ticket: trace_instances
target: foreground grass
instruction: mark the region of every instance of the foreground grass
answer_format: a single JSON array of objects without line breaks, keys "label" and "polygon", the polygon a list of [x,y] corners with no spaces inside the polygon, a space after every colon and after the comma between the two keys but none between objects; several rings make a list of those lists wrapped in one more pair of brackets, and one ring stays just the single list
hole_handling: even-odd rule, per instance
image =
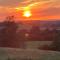
[{"label": "foreground grass", "polygon": [[60,52],[51,51],[47,51],[34,49],[23,49],[9,48],[0,48],[0,60],[60,60]]}]

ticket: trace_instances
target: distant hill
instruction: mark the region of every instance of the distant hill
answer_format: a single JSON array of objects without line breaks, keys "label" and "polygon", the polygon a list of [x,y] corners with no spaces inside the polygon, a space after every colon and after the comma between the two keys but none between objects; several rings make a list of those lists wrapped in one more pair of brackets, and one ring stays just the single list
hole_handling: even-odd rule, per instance
[{"label": "distant hill", "polygon": [[47,21],[39,20],[26,20],[28,21],[23,21],[21,22],[25,23],[29,25],[30,24],[31,25],[36,24],[40,24],[40,26],[45,25],[45,26],[50,25],[60,26],[60,20],[54,20],[56,21],[52,20],[53,21],[47,20],[49,21],[45,20]]}]

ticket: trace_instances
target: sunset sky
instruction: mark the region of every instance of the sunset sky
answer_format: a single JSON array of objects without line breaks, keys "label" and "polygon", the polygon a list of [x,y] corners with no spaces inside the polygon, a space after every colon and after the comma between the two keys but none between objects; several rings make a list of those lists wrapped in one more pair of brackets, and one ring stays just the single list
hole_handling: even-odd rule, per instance
[{"label": "sunset sky", "polygon": [[[11,15],[15,15],[15,18],[18,20],[23,20],[21,19],[26,20],[43,20],[56,19],[60,19],[60,0],[0,0],[0,20],[2,20],[6,18],[4,17]],[[32,16],[28,17],[23,16],[23,15],[25,11],[30,11],[31,15]]]}]

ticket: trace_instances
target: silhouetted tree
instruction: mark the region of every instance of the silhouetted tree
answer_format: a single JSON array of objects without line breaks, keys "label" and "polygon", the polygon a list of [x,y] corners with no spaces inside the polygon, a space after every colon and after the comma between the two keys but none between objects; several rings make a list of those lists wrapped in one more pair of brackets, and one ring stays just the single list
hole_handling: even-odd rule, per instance
[{"label": "silhouetted tree", "polygon": [[3,48],[4,46],[7,47],[16,47],[16,42],[17,38],[16,40],[16,34],[17,26],[13,19],[14,19],[14,16],[8,16],[7,18],[3,23],[5,27],[2,32],[3,36]]}]

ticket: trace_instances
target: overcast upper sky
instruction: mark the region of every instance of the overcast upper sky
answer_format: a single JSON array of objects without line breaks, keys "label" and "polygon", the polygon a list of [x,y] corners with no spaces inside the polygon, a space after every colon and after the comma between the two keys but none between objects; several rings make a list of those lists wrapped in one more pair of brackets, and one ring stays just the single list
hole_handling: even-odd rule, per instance
[{"label": "overcast upper sky", "polygon": [[[60,0],[0,0],[0,19],[4,18],[6,16],[10,15],[10,14],[15,14],[16,13],[15,11],[17,10],[15,10],[16,7],[25,7],[31,4],[38,3],[38,4],[36,4],[36,5],[31,7],[31,10],[32,10],[32,15],[34,15],[32,16],[32,19],[40,19],[42,17],[42,18],[46,18],[46,19],[60,19]],[[21,13],[21,11],[19,13]],[[36,16],[36,18],[34,18]],[[19,14],[17,13],[19,15]],[[20,16],[21,16],[21,15]],[[21,18],[21,17],[20,18]]]}]

